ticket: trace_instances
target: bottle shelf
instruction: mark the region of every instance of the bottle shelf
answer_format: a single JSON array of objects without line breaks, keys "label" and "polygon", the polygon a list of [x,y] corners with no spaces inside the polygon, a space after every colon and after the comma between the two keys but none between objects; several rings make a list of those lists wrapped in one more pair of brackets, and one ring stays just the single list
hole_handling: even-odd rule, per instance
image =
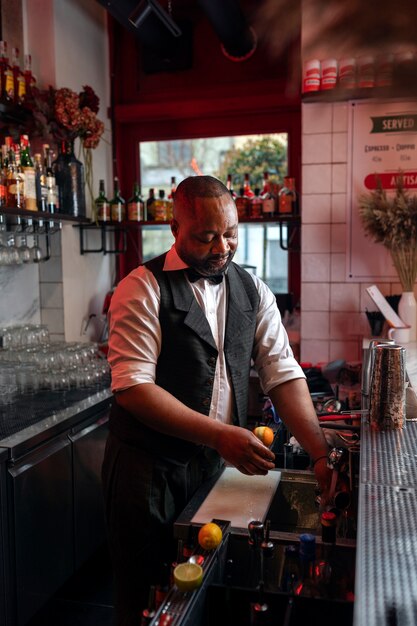
[{"label": "bottle shelf", "polygon": [[[119,222],[95,222],[88,220],[83,223],[73,224],[73,227],[79,229],[80,239],[80,255],[91,253],[116,254],[122,254],[126,252],[127,248],[127,231],[140,230],[147,227],[160,226],[170,227],[170,221],[164,221],[149,220],[141,221],[131,221],[127,220]],[[279,239],[281,248],[286,251],[295,249],[292,243],[295,233],[298,229],[302,218],[298,215],[282,214],[268,218],[258,218],[239,220],[239,224],[245,224],[272,225],[277,224],[280,228],[280,235]],[[101,241],[100,247],[92,248],[88,247],[86,235],[87,231],[101,231],[100,237]],[[294,228],[287,246],[284,242],[285,238],[283,228],[285,225],[294,226]],[[117,235],[116,240],[116,246],[113,248],[109,246],[107,235],[110,231]]]},{"label": "bottle shelf", "polygon": [[28,210],[10,207],[0,207],[0,213],[5,216],[16,217],[31,218],[38,221],[38,220],[75,222],[82,223],[86,225],[90,224],[92,222],[87,218],[75,216],[63,213],[53,213],[41,211],[28,211]]},{"label": "bottle shelf", "polygon": [[407,90],[402,84],[400,88],[390,87],[376,87],[360,88],[358,87],[349,89],[340,87],[336,87],[331,89],[305,93],[301,95],[302,102],[307,103],[330,102],[347,102],[352,100],[373,99],[381,100],[395,98],[415,98],[417,95],[417,90],[414,84],[410,84],[410,86]]}]

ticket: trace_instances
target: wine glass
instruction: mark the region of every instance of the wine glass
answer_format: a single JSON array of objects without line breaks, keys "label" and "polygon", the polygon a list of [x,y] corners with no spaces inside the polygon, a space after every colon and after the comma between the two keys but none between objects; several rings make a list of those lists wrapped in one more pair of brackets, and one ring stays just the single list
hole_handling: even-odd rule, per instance
[{"label": "wine glass", "polygon": [[42,261],[43,257],[42,250],[39,245],[39,239],[37,234],[33,234],[33,245],[30,249],[31,254],[31,258],[34,263],[38,263]]},{"label": "wine glass", "polygon": [[17,248],[20,259],[22,263],[28,263],[32,261],[32,254],[31,250],[27,244],[27,240],[26,235],[22,234],[21,236],[20,234],[20,246]]},{"label": "wine glass", "polygon": [[22,263],[19,253],[18,249],[15,243],[15,236],[12,232],[8,234],[7,243],[7,265],[16,265]]}]

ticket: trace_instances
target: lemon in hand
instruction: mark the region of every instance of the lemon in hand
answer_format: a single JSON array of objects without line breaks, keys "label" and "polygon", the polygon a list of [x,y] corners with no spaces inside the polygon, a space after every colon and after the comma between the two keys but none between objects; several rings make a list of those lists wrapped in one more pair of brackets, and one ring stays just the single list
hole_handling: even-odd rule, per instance
[{"label": "lemon in hand", "polygon": [[221,542],[223,537],[221,528],[216,524],[213,521],[202,526],[199,531],[198,536],[198,542],[201,547],[206,550],[211,550],[217,547]]},{"label": "lemon in hand", "polygon": [[184,592],[191,591],[197,588],[201,585],[203,577],[203,570],[201,566],[197,564],[188,562],[184,562],[176,566],[173,572],[174,581],[179,591]]},{"label": "lemon in hand", "polygon": [[256,436],[260,439],[264,445],[269,446],[272,444],[274,437],[274,432],[270,427],[266,426],[257,426],[253,431]]}]

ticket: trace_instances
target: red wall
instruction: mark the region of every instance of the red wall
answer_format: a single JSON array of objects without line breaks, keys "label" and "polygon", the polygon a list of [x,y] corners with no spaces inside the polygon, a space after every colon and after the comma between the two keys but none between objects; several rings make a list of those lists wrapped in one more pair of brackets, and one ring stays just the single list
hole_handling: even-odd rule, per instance
[{"label": "red wall", "polygon": [[[192,23],[192,67],[186,70],[148,74],[143,71],[143,53],[140,42],[118,22],[109,19],[110,49],[113,93],[112,98],[115,156],[115,169],[120,179],[122,192],[127,195],[134,181],[139,178],[139,157],[137,145],[141,140],[152,140],[285,131],[289,133],[289,173],[294,176],[300,189],[301,126],[300,97],[298,89],[294,90],[289,72],[289,57],[298,53],[298,44],[279,59],[271,57],[265,45],[260,41],[254,55],[243,63],[232,62],[223,55],[218,38],[207,18],[195,2],[188,6],[180,5],[174,14],[175,20],[185,18]],[[300,281],[299,253],[292,253],[290,259],[290,289],[299,297]],[[121,275],[135,267],[140,259],[131,249],[120,264]],[[246,6],[250,14],[250,1]]]}]

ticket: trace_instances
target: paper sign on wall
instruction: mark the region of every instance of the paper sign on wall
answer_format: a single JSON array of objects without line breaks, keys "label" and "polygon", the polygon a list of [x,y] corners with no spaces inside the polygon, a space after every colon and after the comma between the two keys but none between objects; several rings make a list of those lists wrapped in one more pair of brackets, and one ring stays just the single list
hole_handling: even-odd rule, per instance
[{"label": "paper sign on wall", "polygon": [[355,101],[350,103],[349,131],[347,228],[347,281],[363,282],[384,281],[399,281],[389,252],[382,244],[373,242],[365,233],[359,214],[358,199],[361,194],[370,192],[376,188],[376,182],[378,177],[389,194],[395,187],[396,178],[402,171],[405,187],[417,190],[417,102],[395,102]]}]

